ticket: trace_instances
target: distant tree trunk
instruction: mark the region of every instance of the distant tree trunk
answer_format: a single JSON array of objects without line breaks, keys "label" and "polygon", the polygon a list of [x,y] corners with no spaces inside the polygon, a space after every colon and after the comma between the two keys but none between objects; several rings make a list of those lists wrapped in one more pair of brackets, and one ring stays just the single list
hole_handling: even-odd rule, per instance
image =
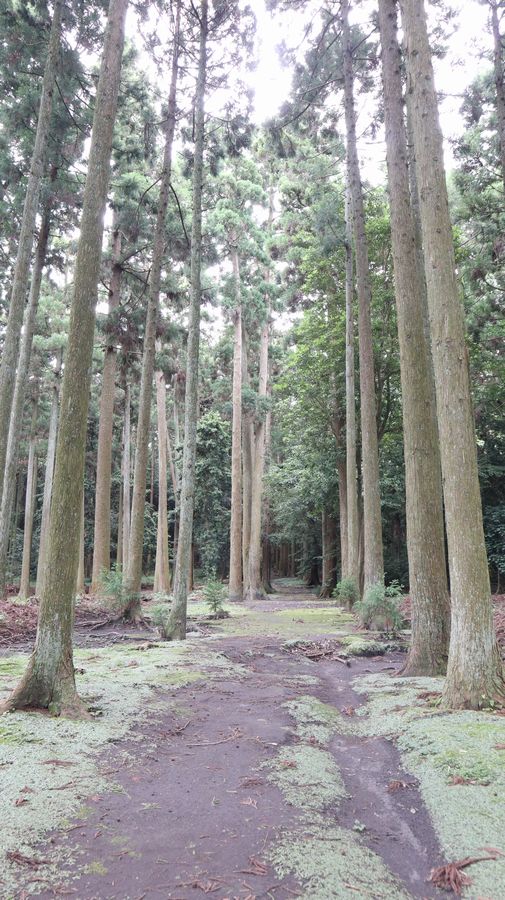
[{"label": "distant tree trunk", "polygon": [[401,0],[402,23],[405,36],[407,73],[412,94],[412,119],[431,330],[444,494],[451,591],[451,637],[446,681],[443,694],[443,705],[452,708],[479,708],[504,695],[503,671],[493,625],[488,566],[484,539],[475,436],[462,305],[459,297],[443,158],[443,141],[438,116],[438,108],[423,0]]},{"label": "distant tree trunk", "polygon": [[131,503],[131,413],[130,386],[126,384],[125,390],[124,436],[122,484],[123,500],[123,519],[122,538],[123,542],[122,553],[122,560],[123,582],[125,578],[125,571],[127,570],[130,527]]},{"label": "distant tree trunk", "polygon": [[47,560],[47,555],[51,501],[58,426],[59,398],[60,388],[60,378],[62,363],[62,355],[60,350],[54,372],[54,376],[48,434],[43,499],[41,517],[39,550],[38,554],[36,584],[35,593],[38,598],[42,597]]},{"label": "distant tree trunk", "polygon": [[346,389],[346,474],[347,496],[347,527],[348,549],[346,570],[348,577],[352,578],[358,587],[359,581],[359,523],[356,450],[357,440],[355,394],[355,359],[354,348],[355,338],[354,315],[354,284],[352,238],[351,204],[349,191],[347,188],[345,200],[346,236]]},{"label": "distant tree trunk", "polygon": [[497,126],[500,154],[500,159],[502,180],[505,188],[505,84],[503,62],[503,40],[500,30],[500,22],[498,13],[499,9],[503,9],[503,3],[498,0],[490,0],[491,10],[491,20],[494,48],[494,77],[496,94]]},{"label": "distant tree trunk", "polygon": [[412,641],[408,659],[402,671],[404,675],[433,676],[445,673],[449,646],[450,608],[447,584],[441,473],[435,398],[430,351],[426,338],[423,311],[425,288],[424,276],[419,269],[415,224],[411,203],[408,167],[408,156],[402,92],[401,57],[397,34],[396,0],[379,0],[379,16],[382,50],[382,68],[393,251],[402,390],[406,496],[407,542],[412,620]]},{"label": "distant tree trunk", "polygon": [[242,370],[243,362],[242,339],[242,319],[239,264],[238,253],[235,249],[232,255],[232,259],[235,284],[236,307],[234,314],[234,345],[232,395],[232,437],[231,460],[231,502],[230,547],[229,598],[232,602],[241,601],[243,597],[242,590],[242,409]]},{"label": "distant tree trunk", "polygon": [[375,392],[374,360],[371,321],[371,290],[363,197],[356,137],[356,119],[353,90],[353,63],[348,20],[349,0],[342,0],[341,9],[343,33],[345,113],[347,136],[347,159],[352,205],[359,312],[359,336],[362,460],[364,512],[364,590],[377,583],[382,583],[384,578],[378,447]]},{"label": "distant tree trunk", "polygon": [[322,573],[320,598],[327,598],[331,597],[336,583],[336,524],[333,514],[324,506],[322,513]]},{"label": "distant tree trunk", "polygon": [[[91,592],[95,593],[100,590],[102,573],[110,571],[111,515],[112,447],[117,353],[114,339],[111,335],[105,349],[100,404],[95,499],[94,538]],[[122,275],[121,258],[121,233],[117,221],[113,224],[112,239],[112,267],[109,291],[109,315],[119,307]]]},{"label": "distant tree trunk", "polygon": [[30,274],[31,256],[42,181],[44,172],[44,164],[52,112],[55,82],[59,59],[63,0],[55,0],[46,62],[45,66],[35,140],[28,177],[9,307],[7,323],[4,337],[0,370],[0,496],[3,490],[4,473],[19,346],[23,320],[23,315]]},{"label": "distant tree trunk", "polygon": [[156,385],[158,435],[159,472],[158,487],[158,505],[157,538],[154,583],[154,592],[168,593],[170,586],[168,531],[168,490],[167,467],[167,428],[166,405],[166,386],[163,371],[157,371],[155,377]]},{"label": "distant tree trunk", "polygon": [[187,599],[192,559],[192,544],[198,404],[198,381],[201,297],[202,221],[203,159],[205,136],[205,100],[207,57],[208,0],[201,0],[199,20],[200,26],[200,41],[198,75],[195,102],[195,145],[193,169],[193,208],[191,250],[191,299],[187,351],[185,420],[179,536],[173,593],[174,599],[166,636],[172,639],[182,639],[186,638]]},{"label": "distant tree trunk", "polygon": [[[270,539],[270,508],[268,492],[264,490],[263,499],[263,527],[262,550],[262,589],[265,594],[269,594],[273,593],[273,588],[271,583],[272,575],[272,551]],[[271,444],[271,411],[268,410],[265,421],[265,434],[264,438],[265,466],[268,467],[270,458]],[[267,380],[267,394],[270,394],[270,379]]]},{"label": "distant tree trunk", "polygon": [[125,615],[135,621],[140,615],[140,595],[142,571],[146,480],[152,397],[152,391],[155,357],[155,348],[162,266],[165,254],[166,232],[166,222],[172,167],[172,156],[176,119],[176,103],[179,66],[181,1],[177,0],[176,16],[169,97],[165,126],[165,144],[152,257],[149,287],[149,296],[144,341],[144,347],[139,402],[134,475],[126,588],[129,599]]},{"label": "distant tree trunk", "polygon": [[82,498],[80,525],[79,556],[75,592],[76,596],[82,596],[85,592],[85,521],[84,498],[84,492]]},{"label": "distant tree trunk", "polygon": [[31,553],[33,533],[33,525],[36,496],[37,466],[37,424],[38,396],[34,396],[32,400],[32,415],[29,440],[29,450],[27,472],[27,479],[25,505],[24,530],[22,564],[19,591],[19,599],[26,600],[30,595],[30,579]]},{"label": "distant tree trunk", "polygon": [[22,425],[24,404],[29,373],[34,329],[49,236],[50,222],[50,203],[45,203],[36,251],[28,304],[25,311],[22,336],[13,396],[5,464],[5,475],[1,500],[0,515],[0,595],[5,591],[9,536],[12,514],[14,504],[15,480],[20,434]]},{"label": "distant tree trunk", "polygon": [[[252,487],[253,455],[253,426],[251,414],[247,411],[242,413],[242,486],[243,490],[242,507],[242,574],[243,584],[242,589],[244,598],[249,596],[249,581],[250,573],[249,564],[251,533]],[[248,340],[242,317],[242,351],[243,355],[242,368],[242,387],[249,387],[248,350]]]},{"label": "distant tree trunk", "polygon": [[[264,590],[261,577],[261,570],[262,548],[261,544],[263,497],[263,485],[265,454],[265,419],[260,419],[256,426],[254,437],[254,447],[251,492],[251,518],[249,562],[249,596],[251,600],[260,598],[264,596]],[[270,327],[269,317],[271,309],[267,308],[265,321],[261,330],[259,356],[259,372],[258,395],[260,399],[266,399],[268,387],[268,362]]]},{"label": "distant tree trunk", "polygon": [[123,539],[123,494],[122,485],[121,483],[119,492],[118,511],[118,523],[116,549],[116,570],[122,569]]},{"label": "distant tree trunk", "polygon": [[110,0],[108,23],[97,91],[74,279],[74,293],[71,308],[67,349],[62,387],[61,409],[50,517],[48,561],[40,607],[35,648],[24,676],[13,694],[7,700],[3,708],[48,707],[55,713],[82,714],[83,706],[76,693],[72,645],[74,599],[78,565],[88,407],[95,318],[95,301],[100,269],[104,214],[108,187],[113,130],[116,113],[124,38],[124,23],[128,4],[127,0]]},{"label": "distant tree trunk", "polygon": [[348,515],[348,509],[347,472],[346,460],[338,460],[337,466],[339,485],[339,509],[340,543],[341,571],[342,578],[347,578],[349,574],[348,564],[349,554]]}]

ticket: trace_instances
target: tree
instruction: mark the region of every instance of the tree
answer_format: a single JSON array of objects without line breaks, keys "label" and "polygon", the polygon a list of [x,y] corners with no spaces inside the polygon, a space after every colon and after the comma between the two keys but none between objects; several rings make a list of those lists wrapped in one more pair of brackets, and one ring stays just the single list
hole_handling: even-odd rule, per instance
[{"label": "tree", "polygon": [[173,594],[173,605],[165,631],[168,638],[175,639],[186,639],[187,599],[191,565],[195,480],[195,466],[198,408],[198,383],[201,303],[202,293],[201,277],[202,255],[202,201],[205,134],[205,100],[207,68],[208,0],[201,0],[198,18],[200,34],[198,72],[195,99],[195,142],[193,168],[193,210],[191,244],[191,298],[187,353],[185,421],[181,490],[180,520]]},{"label": "tree", "polygon": [[375,393],[375,378],[370,307],[371,303],[371,293],[367,239],[365,227],[365,216],[356,135],[356,117],[354,99],[353,52],[348,21],[349,0],[343,0],[341,7],[342,27],[345,108],[348,173],[351,197],[356,265],[357,288],[359,312],[359,341],[363,498],[364,534],[364,591],[375,584],[383,582],[384,574],[380,490],[379,485],[379,463]]},{"label": "tree", "polygon": [[50,708],[54,713],[81,714],[84,708],[76,693],[72,646],[73,609],[79,558],[87,418],[95,320],[94,302],[99,276],[104,214],[107,195],[114,123],[117,105],[128,0],[111,0],[97,92],[75,272],[68,342],[62,386],[61,409],[52,496],[46,574],[40,607],[35,648],[21,682],[3,706],[8,709],[26,707]]},{"label": "tree", "polygon": [[402,389],[407,531],[410,594],[412,605],[412,642],[404,674],[429,676],[445,673],[449,643],[450,611],[447,585],[441,473],[431,355],[424,323],[425,284],[417,253],[415,223],[411,204],[407,161],[408,157],[401,82],[401,57],[397,34],[396,0],[379,0],[379,19],[382,53],[382,72],[392,236]]},{"label": "tree", "polygon": [[451,637],[446,681],[443,694],[443,703],[450,708],[479,708],[504,696],[503,671],[493,627],[489,577],[483,528],[475,436],[463,318],[455,268],[454,251],[443,159],[443,147],[424,3],[412,0],[402,0],[401,6],[406,52],[406,63],[411,95],[412,122],[423,239],[440,442],[451,590]]},{"label": "tree", "polygon": [[23,318],[23,312],[28,288],[33,240],[44,168],[47,141],[49,134],[56,76],[59,58],[63,0],[55,0],[42,88],[36,135],[28,178],[18,243],[18,248],[12,286],[7,324],[0,367],[0,494],[3,487],[3,482],[10,418],[15,381],[16,365]]}]

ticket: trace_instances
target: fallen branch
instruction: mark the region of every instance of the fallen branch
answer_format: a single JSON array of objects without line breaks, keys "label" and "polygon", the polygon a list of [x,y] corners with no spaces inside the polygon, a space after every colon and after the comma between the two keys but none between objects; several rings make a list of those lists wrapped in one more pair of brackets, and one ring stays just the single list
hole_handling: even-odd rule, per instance
[{"label": "fallen branch", "polygon": [[239,738],[243,736],[243,732],[239,729],[235,729],[233,733],[227,737],[219,740],[214,741],[202,742],[188,743],[187,746],[190,747],[204,747],[213,746],[225,743]]},{"label": "fallen branch", "polygon": [[492,861],[497,859],[502,851],[492,851],[490,855],[478,857],[466,857],[460,860],[432,869],[429,876],[428,881],[440,888],[452,892],[457,895],[461,895],[463,887],[472,884],[472,878],[464,874],[461,870],[482,861]]}]

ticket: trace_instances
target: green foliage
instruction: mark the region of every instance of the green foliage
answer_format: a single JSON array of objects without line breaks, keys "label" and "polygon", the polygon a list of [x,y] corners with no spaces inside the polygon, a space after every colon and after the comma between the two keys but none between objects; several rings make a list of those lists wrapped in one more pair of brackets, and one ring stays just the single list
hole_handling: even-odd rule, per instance
[{"label": "green foliage", "polygon": [[355,609],[359,614],[362,624],[375,630],[381,630],[393,634],[402,628],[404,623],[399,604],[403,593],[401,586],[396,580],[386,587],[380,583],[374,584],[368,588],[363,599],[355,604]]},{"label": "green foliage", "polygon": [[359,592],[358,587],[355,581],[352,577],[346,577],[337,583],[332,596],[337,599],[341,605],[343,605],[350,609],[356,605],[359,601]]},{"label": "green foliage", "polygon": [[109,571],[102,569],[100,576],[100,584],[103,594],[110,600],[112,608],[119,613],[123,611],[126,605],[127,597],[123,581],[123,574],[121,566],[113,564]]},{"label": "green foliage", "polygon": [[223,604],[226,594],[225,588],[221,581],[214,577],[209,577],[204,586],[203,591],[203,597],[204,601],[208,606],[214,616],[218,618],[224,617],[225,612],[223,608]]},{"label": "green foliage", "polygon": [[225,421],[217,411],[210,411],[202,416],[197,426],[197,439],[195,503],[195,540],[199,549],[202,569],[205,574],[214,573],[225,565],[228,548],[229,516],[231,486],[230,461],[231,436],[229,423]]}]

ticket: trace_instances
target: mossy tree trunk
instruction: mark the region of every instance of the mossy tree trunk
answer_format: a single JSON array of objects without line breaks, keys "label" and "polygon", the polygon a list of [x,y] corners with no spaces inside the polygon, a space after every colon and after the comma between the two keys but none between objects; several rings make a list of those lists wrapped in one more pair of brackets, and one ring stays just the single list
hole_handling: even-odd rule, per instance
[{"label": "mossy tree trunk", "polygon": [[341,7],[343,38],[345,112],[347,140],[347,161],[352,210],[359,313],[359,342],[362,461],[364,519],[364,589],[383,581],[384,575],[377,424],[376,417],[375,381],[371,317],[371,289],[363,196],[356,136],[356,117],[354,99],[353,55],[348,20],[349,1],[343,0]]},{"label": "mossy tree trunk", "polygon": [[50,708],[55,713],[82,714],[84,710],[76,691],[73,661],[72,636],[76,580],[78,567],[87,421],[95,319],[95,308],[100,267],[103,232],[103,221],[108,189],[113,130],[116,114],[124,39],[124,27],[128,0],[111,0],[94,111],[93,126],[76,261],[66,357],[62,388],[60,422],[57,446],[50,520],[46,575],[41,599],[35,647],[25,674],[3,708],[38,707]]},{"label": "mossy tree trunk", "polygon": [[49,532],[50,511],[57,437],[61,370],[62,364],[62,355],[61,350],[58,354],[54,374],[48,434],[42,508],[41,514],[40,537],[38,554],[36,584],[35,593],[37,597],[42,597],[44,579],[47,562],[47,552]]},{"label": "mossy tree trunk", "polygon": [[187,352],[185,420],[179,532],[173,593],[174,601],[166,631],[168,639],[185,639],[186,633],[188,587],[192,568],[192,544],[198,405],[198,383],[201,303],[202,223],[202,202],[205,131],[205,100],[207,65],[208,0],[201,0],[199,18],[200,36],[198,73],[195,102],[195,145],[193,167],[191,260],[191,297]]},{"label": "mossy tree trunk", "polygon": [[405,38],[408,89],[411,93],[412,122],[427,286],[441,456],[451,591],[451,636],[446,680],[443,695],[444,706],[452,708],[478,708],[504,696],[503,670],[494,630],[478,476],[475,434],[469,379],[468,357],[465,339],[463,310],[459,295],[443,157],[443,144],[424,4],[421,0],[401,0],[402,22]]},{"label": "mossy tree trunk", "polygon": [[28,177],[11,292],[7,324],[4,337],[0,370],[0,495],[3,489],[5,464],[18,357],[24,310],[29,282],[33,241],[44,169],[44,165],[51,120],[56,75],[59,63],[63,0],[55,0],[42,88],[35,140]]},{"label": "mossy tree trunk", "polygon": [[165,255],[166,233],[166,216],[170,191],[173,146],[177,112],[177,85],[179,69],[181,4],[179,0],[176,7],[176,13],[169,94],[165,125],[165,143],[152,256],[149,284],[149,294],[144,341],[144,347],[140,388],[132,501],[126,591],[129,598],[125,616],[134,620],[140,616],[140,595],[142,575],[146,481],[151,418],[152,390],[155,360],[155,349],[162,267]]},{"label": "mossy tree trunk", "polygon": [[[242,412],[242,594],[244,598],[249,596],[249,588],[250,570],[249,565],[251,533],[252,488],[253,454],[254,450],[252,414],[247,410]],[[249,368],[248,337],[244,325],[244,319],[242,316],[242,387],[249,388]]]},{"label": "mossy tree trunk", "polygon": [[242,586],[242,403],[242,371],[243,361],[242,338],[242,316],[239,261],[238,252],[234,249],[232,259],[235,287],[234,334],[234,342],[232,388],[232,437],[231,460],[231,503],[230,536],[229,597],[232,602],[241,601],[243,597]]},{"label": "mossy tree trunk", "polygon": [[158,485],[158,504],[157,537],[154,582],[154,591],[160,593],[168,593],[170,586],[169,553],[168,520],[167,438],[166,393],[165,377],[162,371],[157,371],[155,377],[156,387],[158,435],[158,468],[159,472]]},{"label": "mossy tree trunk", "polygon": [[[110,568],[111,518],[112,446],[117,357],[116,346],[112,335],[107,342],[104,359],[100,403],[95,496],[94,540],[91,590],[93,594],[100,590],[102,573],[108,573]],[[121,261],[121,234],[116,217],[112,232],[112,267],[109,290],[109,313],[114,314],[120,302],[122,270]]]},{"label": "mossy tree trunk", "polygon": [[[251,491],[250,545],[249,556],[249,576],[248,595],[251,600],[260,598],[264,596],[264,591],[261,575],[262,544],[261,539],[262,530],[263,486],[265,455],[265,419],[261,417],[254,430],[254,446]],[[270,330],[270,311],[269,306],[266,311],[266,317],[262,326],[260,338],[258,395],[260,399],[266,399],[268,390],[268,365]]]},{"label": "mossy tree trunk", "polygon": [[357,473],[357,441],[355,383],[355,363],[354,284],[351,206],[349,188],[347,188],[345,197],[346,253],[345,280],[346,312],[346,360],[345,364],[346,378],[346,476],[347,498],[347,574],[358,586],[359,580],[359,523]]},{"label": "mossy tree trunk", "polygon": [[434,676],[445,672],[449,645],[450,611],[446,569],[441,471],[432,366],[423,313],[425,287],[424,276],[419,267],[415,224],[410,195],[407,142],[402,91],[401,56],[398,40],[396,0],[379,0],[379,18],[382,52],[382,66],[389,189],[402,390],[406,499],[407,542],[410,594],[412,605],[412,638],[410,650],[403,674],[410,675]]},{"label": "mossy tree trunk", "polygon": [[0,593],[4,593],[5,587],[10,526],[14,504],[15,486],[15,478],[24,404],[29,373],[34,330],[43,270],[45,262],[50,228],[50,202],[44,208],[40,228],[32,275],[28,304],[25,310],[22,335],[13,396],[5,465],[5,475],[1,500],[0,517]]},{"label": "mossy tree trunk", "polygon": [[37,425],[38,403],[38,390],[32,398],[32,413],[29,440],[29,447],[25,504],[24,529],[22,564],[19,591],[19,600],[26,600],[30,595],[30,574],[34,516],[36,496],[37,468]]},{"label": "mossy tree trunk", "polygon": [[127,383],[125,387],[125,392],[123,457],[122,466],[123,471],[122,492],[123,497],[122,512],[123,517],[122,538],[122,556],[123,580],[125,580],[125,575],[128,565],[128,555],[131,512],[131,406],[130,387]]}]

